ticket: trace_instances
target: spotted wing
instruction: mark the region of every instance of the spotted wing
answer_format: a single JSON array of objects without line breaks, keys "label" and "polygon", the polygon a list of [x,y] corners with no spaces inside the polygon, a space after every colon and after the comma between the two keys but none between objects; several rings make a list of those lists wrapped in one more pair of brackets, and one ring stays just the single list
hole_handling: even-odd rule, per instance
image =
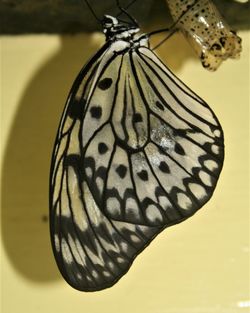
[{"label": "spotted wing", "polygon": [[[107,184],[110,173],[111,164],[119,155],[114,153],[118,150],[116,139],[112,127],[111,118],[116,102],[117,91],[123,55],[123,42],[118,42],[110,46],[106,45],[84,68],[80,73],[73,86],[63,114],[57,136],[52,159],[50,183],[50,222],[51,238],[54,254],[59,268],[66,281],[76,289],[86,291],[99,290],[113,285],[129,268],[135,255],[141,250],[153,235],[157,233],[158,229],[130,223],[114,221],[105,214]],[[125,174],[122,165],[117,171],[121,176]],[[126,151],[120,157],[126,157]],[[117,181],[111,182],[115,187]],[[128,199],[130,191],[126,191]],[[118,162],[124,162],[121,158]]]},{"label": "spotted wing", "polygon": [[131,65],[134,76],[140,89],[140,93],[148,112],[149,142],[145,147],[143,159],[149,165],[149,171],[155,178],[162,191],[166,202],[168,198],[168,207],[173,209],[184,217],[188,217],[197,211],[212,195],[222,168],[224,157],[224,144],[223,131],[216,116],[205,102],[194,93],[171,72],[150,49],[143,47],[131,54]]},{"label": "spotted wing", "polygon": [[52,162],[50,207],[51,211],[51,237],[57,263],[63,276],[74,288],[85,291],[93,291],[110,287],[127,272],[134,259],[164,227],[178,223],[195,213],[211,196],[216,184],[223,160],[223,150],[222,131],[216,118],[206,104],[170,73],[148,49],[141,49],[134,52],[120,49],[118,54],[113,44],[110,49],[103,49],[79,76],[74,85],[65,110],[59,130]]}]

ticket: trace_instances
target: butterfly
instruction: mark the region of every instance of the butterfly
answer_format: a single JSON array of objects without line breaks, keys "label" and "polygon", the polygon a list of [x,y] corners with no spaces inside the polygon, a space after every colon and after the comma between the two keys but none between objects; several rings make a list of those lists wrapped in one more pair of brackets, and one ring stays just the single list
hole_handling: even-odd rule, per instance
[{"label": "butterfly", "polygon": [[164,229],[187,219],[200,209],[212,196],[223,164],[224,150],[223,131],[216,116],[206,103],[175,76],[149,47],[147,36],[138,34],[139,28],[125,24],[114,17],[106,15],[103,21],[103,30],[106,36],[106,42],[91,60],[81,70],[72,87],[62,117],[56,139],[52,159],[50,181],[50,227],[52,246],[57,264],[62,275],[71,286],[82,291],[95,291],[111,287],[127,272],[138,254]]}]

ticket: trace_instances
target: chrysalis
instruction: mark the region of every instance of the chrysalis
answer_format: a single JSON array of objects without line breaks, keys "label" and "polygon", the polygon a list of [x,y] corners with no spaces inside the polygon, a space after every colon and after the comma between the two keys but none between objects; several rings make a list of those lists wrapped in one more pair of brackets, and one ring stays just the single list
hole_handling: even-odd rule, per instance
[{"label": "chrysalis", "polygon": [[187,12],[177,24],[177,26],[183,33],[199,57],[204,68],[213,71],[215,71],[223,61],[229,58],[238,59],[242,50],[241,43],[241,38],[237,36],[235,32],[231,30],[211,0],[202,0],[198,1],[194,0],[188,0],[184,1],[180,0],[166,0],[167,3],[174,21],[178,21],[179,16],[184,12]]},{"label": "chrysalis", "polygon": [[223,163],[224,153],[223,132],[218,120],[207,104],[176,77],[160,60],[149,47],[147,35],[138,35],[139,29],[123,23],[116,18],[106,15],[103,21],[103,30],[106,35],[106,43],[83,68],[77,77],[70,92],[57,134],[52,160],[50,183],[50,225],[53,250],[59,268],[66,281],[73,287],[82,291],[96,291],[112,286],[127,272],[136,256],[165,228],[181,222],[191,216],[205,204],[213,194]]}]

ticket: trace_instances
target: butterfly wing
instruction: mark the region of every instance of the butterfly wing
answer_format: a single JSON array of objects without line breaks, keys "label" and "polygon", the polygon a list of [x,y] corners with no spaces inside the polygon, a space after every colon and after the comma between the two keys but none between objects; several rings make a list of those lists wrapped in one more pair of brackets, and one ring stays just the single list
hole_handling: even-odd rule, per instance
[{"label": "butterfly wing", "polygon": [[[141,87],[141,92],[149,114],[150,142],[145,149],[145,157],[153,172],[174,206],[181,215],[188,216],[197,211],[212,195],[222,168],[224,156],[224,143],[223,132],[218,120],[215,115],[206,103],[181,82],[158,58],[150,49],[142,47],[131,55],[131,62],[133,65],[133,73]],[[158,154],[158,161],[154,156]]]},{"label": "butterfly wing", "polygon": [[[103,76],[101,73],[106,71],[113,59],[115,49],[108,49],[110,45],[106,44],[83,69],[79,74],[74,83],[67,101],[60,124],[55,144],[52,160],[50,182],[50,222],[51,238],[54,254],[59,268],[66,281],[76,289],[85,290],[91,290],[102,284],[97,276],[96,278],[99,259],[100,244],[95,233],[95,226],[91,225],[99,220],[97,209],[96,211],[93,196],[89,191],[84,174],[84,165],[87,170],[90,159],[84,156],[85,147],[92,136],[94,136],[106,121],[104,120],[111,108],[111,103],[106,101],[112,98],[115,89],[111,87],[110,91],[105,92],[111,81],[98,79]],[[103,103],[99,105],[99,100],[103,98],[102,92],[106,95]],[[84,121],[89,121],[87,127]],[[116,61],[111,67],[116,66]],[[84,129],[84,136],[82,133]]]},{"label": "butterfly wing", "polygon": [[223,161],[223,136],[221,128],[216,118],[204,101],[194,94],[169,71],[149,49],[143,48],[128,50],[121,40],[101,50],[79,75],[74,84],[67,103],[59,129],[52,161],[50,203],[51,238],[54,252],[60,271],[68,283],[78,290],[93,291],[110,287],[127,272],[134,259],[152,240],[161,231],[166,227],[180,222],[195,213],[211,196],[215,187]]},{"label": "butterfly wing", "polygon": [[[108,174],[116,147],[114,134],[112,130],[111,116],[115,105],[115,100],[117,93],[117,83],[120,76],[123,54],[117,55],[126,48],[123,41],[115,43],[109,47],[108,42],[79,74],[70,92],[59,128],[52,159],[50,183],[50,220],[51,238],[54,254],[59,268],[66,281],[75,288],[80,290],[89,291],[102,289],[112,285],[127,271],[135,254],[138,249],[134,246],[130,245],[125,236],[140,233],[143,237],[144,227],[140,225],[136,231],[135,225],[127,225],[125,234],[123,234],[123,225],[113,225],[111,220],[107,218],[103,212],[104,200]],[[149,229],[150,234],[156,231]]]}]

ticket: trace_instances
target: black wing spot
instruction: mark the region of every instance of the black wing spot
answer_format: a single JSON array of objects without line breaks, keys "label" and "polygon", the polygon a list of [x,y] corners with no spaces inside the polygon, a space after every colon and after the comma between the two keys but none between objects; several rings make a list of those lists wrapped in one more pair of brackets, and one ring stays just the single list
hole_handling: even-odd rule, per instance
[{"label": "black wing spot", "polygon": [[133,123],[143,122],[141,121],[143,121],[142,116],[140,113],[135,113],[133,116]]},{"label": "black wing spot", "polygon": [[66,156],[64,160],[64,167],[73,167],[75,173],[78,177],[79,181],[81,181],[83,180],[82,175],[82,170],[83,162],[81,156],[77,154],[70,154]]},{"label": "black wing spot", "polygon": [[148,174],[146,170],[142,170],[142,171],[137,173],[137,174],[140,178],[141,180],[146,181],[148,180]]},{"label": "black wing spot", "polygon": [[100,144],[99,142],[98,149],[98,150],[100,154],[104,154],[108,151],[108,147],[105,143],[101,142]]},{"label": "black wing spot", "polygon": [[166,173],[170,173],[170,169],[166,162],[162,161],[159,166],[159,168],[162,172]]},{"label": "black wing spot", "polygon": [[82,119],[83,113],[83,109],[85,105],[86,102],[85,99],[83,99],[79,100],[75,98],[71,100],[69,105],[67,114],[73,119]]},{"label": "black wing spot", "polygon": [[187,135],[188,130],[186,129],[174,129],[173,132],[174,137],[175,136],[184,137]]},{"label": "black wing spot", "polygon": [[102,108],[99,106],[93,106],[94,107],[91,107],[90,111],[92,119],[93,118],[100,119],[102,114]]},{"label": "black wing spot", "polygon": [[164,111],[164,107],[159,101],[155,101],[157,102],[155,103],[157,107],[158,108],[163,111]]},{"label": "black wing spot", "polygon": [[78,169],[79,168],[81,163],[81,159],[80,155],[76,154],[70,154],[66,156],[65,157],[64,162],[64,166],[71,166],[75,168],[76,169]]},{"label": "black wing spot", "polygon": [[98,87],[102,90],[107,90],[111,86],[113,81],[112,80],[111,78],[106,78],[102,79],[98,84]]},{"label": "black wing spot", "polygon": [[122,178],[124,178],[126,175],[127,171],[127,167],[123,165],[119,165],[116,169],[117,174]]},{"label": "black wing spot", "polygon": [[176,153],[181,155],[185,155],[185,152],[183,148],[180,144],[176,142],[175,145],[175,149],[174,149]]}]

